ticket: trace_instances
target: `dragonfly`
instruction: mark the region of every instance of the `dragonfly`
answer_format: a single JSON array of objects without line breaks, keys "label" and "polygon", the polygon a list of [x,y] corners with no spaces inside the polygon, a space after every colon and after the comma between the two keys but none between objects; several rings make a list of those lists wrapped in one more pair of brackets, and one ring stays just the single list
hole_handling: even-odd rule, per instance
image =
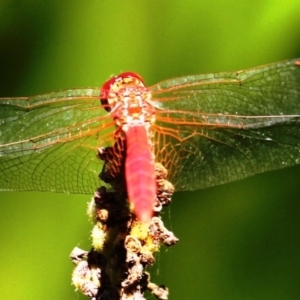
[{"label": "dragonfly", "polygon": [[0,191],[51,191],[55,192],[89,194],[93,192],[99,184],[100,161],[97,156],[97,150],[101,147],[113,147],[117,140],[125,140],[126,152],[118,151],[118,147],[114,147],[116,157],[124,153],[126,185],[128,197],[139,219],[145,222],[151,218],[153,202],[156,194],[155,171],[154,163],[159,161],[168,171],[168,180],[173,183],[177,191],[201,189],[234,181],[259,173],[300,164],[300,59],[293,59],[235,72],[227,72],[184,76],[163,81],[148,88],[139,74],[127,72],[111,78],[101,87],[72,89],[29,97],[0,98]]}]

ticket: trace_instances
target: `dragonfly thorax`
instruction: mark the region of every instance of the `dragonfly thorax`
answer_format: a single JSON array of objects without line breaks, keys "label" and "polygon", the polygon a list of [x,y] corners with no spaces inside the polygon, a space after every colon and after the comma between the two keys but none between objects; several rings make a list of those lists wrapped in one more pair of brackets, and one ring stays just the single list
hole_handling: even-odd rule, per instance
[{"label": "dragonfly thorax", "polygon": [[125,131],[128,126],[137,125],[141,125],[152,124],[155,120],[155,110],[152,102],[151,101],[151,94],[146,88],[136,87],[127,87],[120,89],[118,93],[112,98],[108,99],[108,103],[113,99],[115,104],[113,108],[110,113],[111,113],[118,127],[122,127]]}]

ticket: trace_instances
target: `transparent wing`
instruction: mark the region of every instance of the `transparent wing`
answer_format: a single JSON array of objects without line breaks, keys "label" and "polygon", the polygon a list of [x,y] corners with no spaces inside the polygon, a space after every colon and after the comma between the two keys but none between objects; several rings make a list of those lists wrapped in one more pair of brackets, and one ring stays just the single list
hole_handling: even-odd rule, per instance
[{"label": "transparent wing", "polygon": [[154,128],[155,133],[153,142],[155,146],[156,159],[165,165],[169,172],[170,181],[175,184],[176,190],[190,190],[208,187],[240,179],[262,172],[294,165],[300,163],[300,60],[290,60],[238,72],[197,75],[167,80],[151,87],[157,111],[157,122]]},{"label": "transparent wing", "polygon": [[[300,162],[299,104],[300,94],[300,60],[292,60],[238,72],[200,75],[179,78],[162,82],[151,88],[157,109],[157,122],[153,127],[155,133],[153,141],[155,148],[156,160],[164,164],[169,170],[169,177],[178,190],[188,190],[207,187],[243,178],[261,172],[293,165]],[[96,157],[97,147],[113,145],[114,122],[108,115],[102,116],[104,111],[99,102],[99,89],[77,89],[26,98],[12,98],[0,99],[0,190],[32,190],[80,193],[92,193],[98,185],[98,176],[102,164]]]},{"label": "transparent wing", "polygon": [[75,89],[26,98],[0,98],[0,190],[25,190],[48,191],[79,193],[92,193],[99,184],[98,175],[101,170],[101,162],[96,156],[97,147],[111,145],[113,141],[112,134],[114,127],[113,122],[107,114],[103,117],[104,111],[99,102],[99,89]]}]

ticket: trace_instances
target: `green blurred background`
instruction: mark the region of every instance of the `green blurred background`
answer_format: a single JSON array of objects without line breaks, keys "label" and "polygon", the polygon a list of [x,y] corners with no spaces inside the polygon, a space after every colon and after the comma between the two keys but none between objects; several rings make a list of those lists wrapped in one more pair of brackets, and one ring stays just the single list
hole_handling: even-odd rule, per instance
[{"label": "green blurred background", "polygon": [[[142,74],[148,85],[175,76],[207,72],[232,71],[300,56],[300,9],[299,0],[262,0],[242,1],[226,0],[200,1],[193,0],[155,1],[66,1],[0,0],[0,96],[23,96],[53,91],[66,88],[101,85],[111,74],[117,74],[121,71],[132,70]],[[299,219],[300,166],[263,174],[241,181],[200,191],[175,194],[173,203],[164,215],[167,225],[180,239],[179,244],[169,249],[163,248],[152,271],[154,282],[166,284],[170,289],[170,299],[231,299],[300,299],[300,248]],[[90,244],[89,235],[91,227],[85,214],[90,195],[85,196],[42,193],[4,193],[0,194],[0,260],[0,299],[87,299],[74,290],[70,278],[73,267],[67,256],[76,245],[88,249]]]}]

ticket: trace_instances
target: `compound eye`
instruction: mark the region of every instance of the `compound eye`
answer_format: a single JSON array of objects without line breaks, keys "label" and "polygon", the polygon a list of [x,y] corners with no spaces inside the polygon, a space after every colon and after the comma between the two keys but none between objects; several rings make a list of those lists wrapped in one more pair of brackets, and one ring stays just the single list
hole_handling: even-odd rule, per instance
[{"label": "compound eye", "polygon": [[107,112],[111,112],[111,107],[108,98],[109,93],[114,86],[120,86],[129,82],[129,79],[133,79],[132,80],[136,79],[136,81],[144,85],[144,82],[141,76],[136,73],[132,72],[125,72],[123,73],[122,73],[117,76],[115,76],[106,81],[102,86],[100,90],[100,100],[102,105]]},{"label": "compound eye", "polygon": [[144,84],[144,82],[141,76],[138,74],[134,72],[125,72],[123,73],[122,73],[117,76],[118,78],[122,78],[124,80],[125,78],[125,80],[129,78],[137,79],[137,80],[143,84]]}]

